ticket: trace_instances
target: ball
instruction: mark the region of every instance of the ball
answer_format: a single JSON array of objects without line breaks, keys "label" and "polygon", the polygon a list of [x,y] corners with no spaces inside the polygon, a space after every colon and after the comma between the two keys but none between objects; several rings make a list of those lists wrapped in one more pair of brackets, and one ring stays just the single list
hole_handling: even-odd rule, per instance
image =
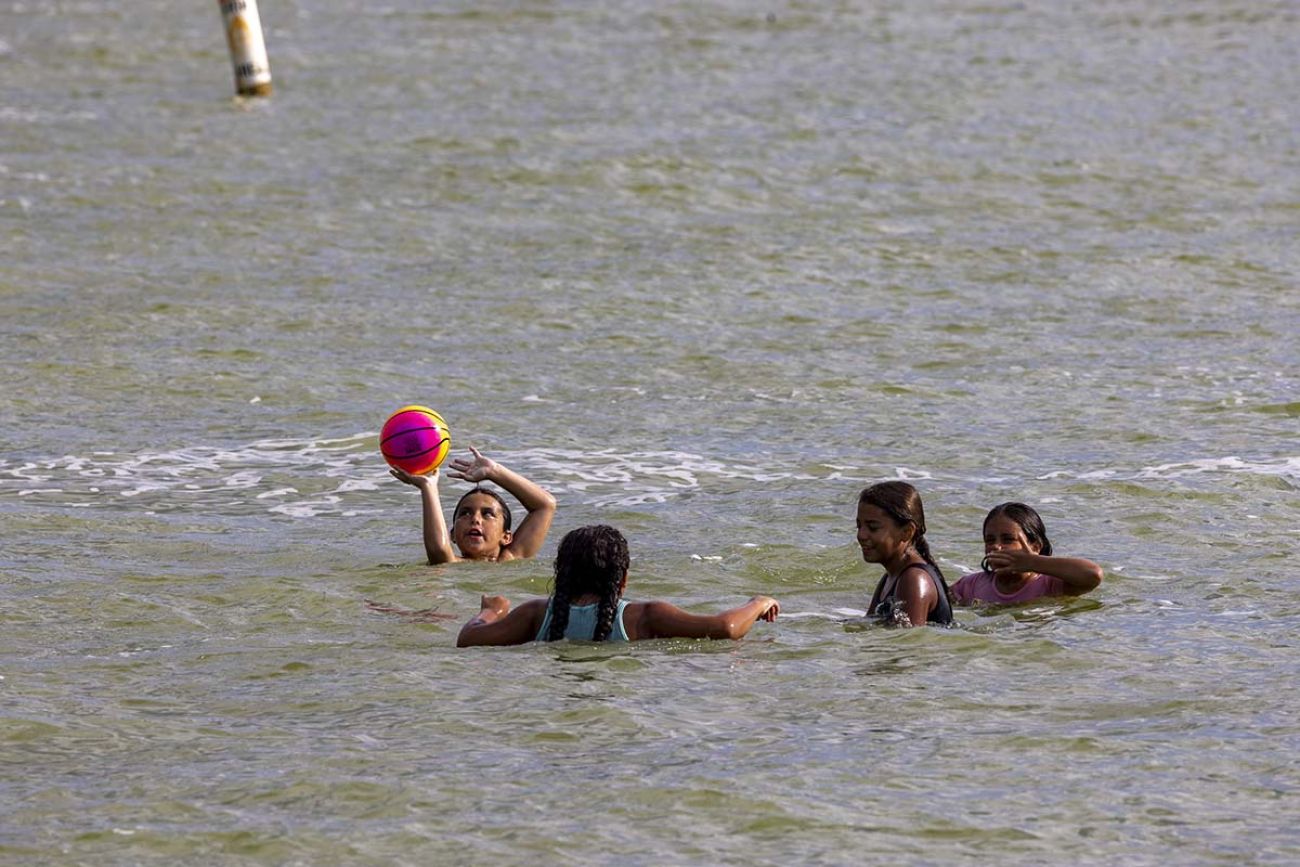
[{"label": "ball", "polygon": [[424,475],[437,469],[448,455],[451,445],[449,429],[445,421],[436,411],[420,405],[407,405],[395,412],[385,421],[380,434],[380,450],[387,463],[391,466],[416,475]]}]

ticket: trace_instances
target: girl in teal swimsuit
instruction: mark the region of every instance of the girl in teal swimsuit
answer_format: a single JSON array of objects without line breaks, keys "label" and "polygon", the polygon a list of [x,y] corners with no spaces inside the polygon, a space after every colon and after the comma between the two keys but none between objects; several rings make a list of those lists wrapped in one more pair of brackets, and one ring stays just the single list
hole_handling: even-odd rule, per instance
[{"label": "girl in teal swimsuit", "polygon": [[617,529],[602,524],[574,529],[561,540],[554,567],[554,591],[551,597],[528,600],[511,611],[509,601],[503,596],[482,596],[481,612],[462,627],[456,643],[461,647],[481,645],[515,645],[535,641],[575,640],[620,641],[675,637],[721,639],[741,639],[757,620],[775,621],[780,605],[770,596],[755,596],[743,605],[712,615],[694,615],[664,601],[629,602],[622,599],[628,577],[629,557],[627,542]]}]

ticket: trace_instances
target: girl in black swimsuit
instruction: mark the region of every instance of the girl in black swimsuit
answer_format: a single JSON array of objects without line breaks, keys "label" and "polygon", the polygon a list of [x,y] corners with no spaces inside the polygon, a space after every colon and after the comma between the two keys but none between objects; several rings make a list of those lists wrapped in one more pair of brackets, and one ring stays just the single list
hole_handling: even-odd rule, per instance
[{"label": "girl in black swimsuit", "polygon": [[899,481],[876,484],[864,489],[859,496],[856,516],[857,538],[865,562],[882,564],[886,571],[876,588],[868,608],[870,614],[886,622],[907,626],[926,624],[948,625],[952,624],[952,610],[946,581],[931,554],[925,537],[926,527],[922,503],[918,492],[909,484]]}]

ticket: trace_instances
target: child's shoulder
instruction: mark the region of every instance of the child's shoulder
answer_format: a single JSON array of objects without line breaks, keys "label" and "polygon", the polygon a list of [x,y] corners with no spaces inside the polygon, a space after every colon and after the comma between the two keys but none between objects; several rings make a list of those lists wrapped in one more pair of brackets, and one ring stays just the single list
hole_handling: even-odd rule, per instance
[{"label": "child's shoulder", "polygon": [[624,601],[620,603],[624,607],[623,620],[624,627],[630,639],[634,640],[655,634],[656,630],[661,629],[678,615],[690,616],[682,609],[670,602],[660,600]]}]

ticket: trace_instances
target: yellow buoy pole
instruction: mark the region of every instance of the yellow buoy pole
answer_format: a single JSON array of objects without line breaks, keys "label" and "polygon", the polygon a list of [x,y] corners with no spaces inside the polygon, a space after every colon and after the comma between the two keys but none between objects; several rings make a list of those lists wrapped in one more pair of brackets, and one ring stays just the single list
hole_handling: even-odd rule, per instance
[{"label": "yellow buoy pole", "polygon": [[272,90],[270,69],[256,0],[218,0],[224,20],[229,48],[234,70],[236,93],[245,96],[268,96]]}]

